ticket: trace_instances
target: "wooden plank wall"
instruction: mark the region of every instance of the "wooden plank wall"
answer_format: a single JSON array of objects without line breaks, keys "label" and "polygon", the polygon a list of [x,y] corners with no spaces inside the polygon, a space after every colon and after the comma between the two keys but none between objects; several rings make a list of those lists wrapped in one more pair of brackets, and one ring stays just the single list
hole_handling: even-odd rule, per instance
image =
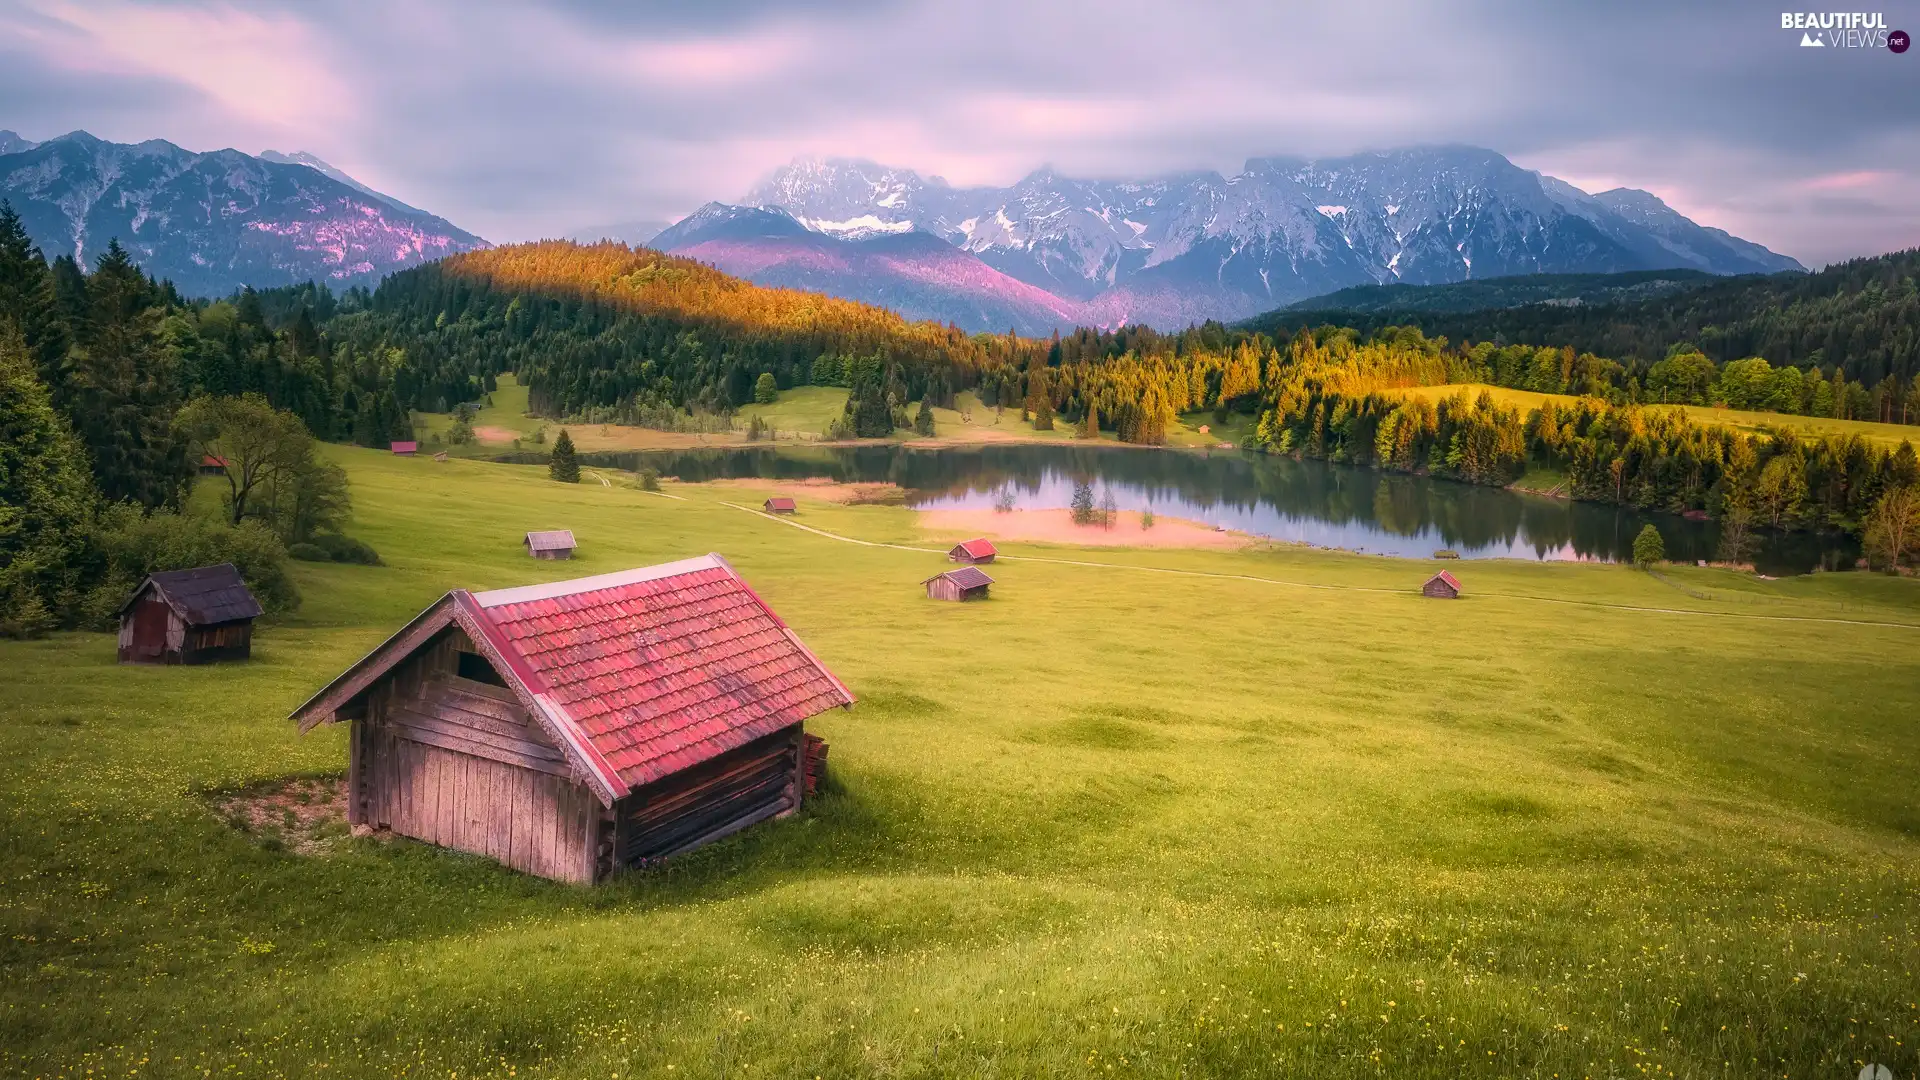
[{"label": "wooden plank wall", "polygon": [[797,724],[643,787],[616,805],[617,826],[616,859],[621,866],[631,866],[693,849],[766,818],[798,808],[801,796],[799,746],[802,733]]},{"label": "wooden plank wall", "polygon": [[399,666],[370,695],[353,771],[367,822],[423,841],[491,857],[516,869],[559,880],[586,882],[594,880],[602,806],[587,787],[573,780],[568,762],[508,690],[455,676],[458,652],[473,650],[464,633],[454,627]]}]

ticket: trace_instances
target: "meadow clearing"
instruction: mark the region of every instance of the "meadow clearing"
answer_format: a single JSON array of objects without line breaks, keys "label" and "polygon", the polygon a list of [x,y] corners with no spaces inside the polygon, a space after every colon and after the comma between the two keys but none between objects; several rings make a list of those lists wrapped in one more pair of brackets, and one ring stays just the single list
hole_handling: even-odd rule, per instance
[{"label": "meadow clearing", "polygon": [[[1920,442],[1920,426],[1713,407],[1654,404],[1646,408],[1676,412],[1699,424],[1719,426],[1750,434],[1763,430],[1790,431],[1802,436],[1819,438],[1852,435],[1893,448],[1904,442]],[[1473,383],[1388,389],[1384,393],[1401,397],[1421,396],[1433,401],[1464,391],[1475,397],[1486,391],[1498,404],[1527,413],[1550,401],[1563,408],[1577,405],[1580,399],[1575,395],[1553,394]]]},{"label": "meadow clearing", "polygon": [[[326,448],[353,477],[355,525],[388,565],[297,564],[303,608],[258,626],[250,663],[206,668],[116,667],[111,634],[0,644],[0,1075],[31,1077],[1525,1076],[1850,1077],[1870,1061],[1913,1076],[1920,1054],[1920,581],[1847,573],[1767,581],[1726,571],[1493,561],[1454,563],[1466,600],[1422,600],[1417,585],[1438,565],[1267,545],[1244,551],[1094,549],[1006,543],[989,603],[933,604],[915,583],[945,566],[909,508],[807,501],[792,524],[741,509],[759,500],[741,486],[553,484],[540,468]],[[343,772],[343,731],[296,737],[289,710],[449,587],[489,588],[611,571],[710,551],[724,553],[862,701],[808,724],[832,742],[830,787],[799,818],[757,828],[653,873],[590,889],[553,884],[418,843],[322,835],[319,854],[300,854],[273,828],[234,829],[210,805],[248,785]],[[582,543],[573,563],[535,563],[521,553],[523,530],[565,527]]]}]

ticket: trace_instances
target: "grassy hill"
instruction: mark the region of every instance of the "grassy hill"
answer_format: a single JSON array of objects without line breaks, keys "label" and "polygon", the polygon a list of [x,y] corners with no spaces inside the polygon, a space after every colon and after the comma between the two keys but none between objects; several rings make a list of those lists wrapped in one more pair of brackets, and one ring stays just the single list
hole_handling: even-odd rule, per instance
[{"label": "grassy hill", "polygon": [[[1818,437],[1853,435],[1891,447],[1920,439],[1920,429],[1914,426],[1710,407],[1654,404],[1644,408],[1680,412],[1700,424],[1723,426],[1750,433],[1764,429],[1789,430],[1805,436]],[[1528,412],[1549,401],[1565,407],[1577,403],[1579,399],[1571,395],[1550,394],[1483,384],[1446,384],[1433,386],[1386,389],[1380,392],[1397,397],[1423,396],[1431,400],[1452,396],[1463,390],[1476,397],[1483,391],[1492,395],[1496,402]]]},{"label": "grassy hill", "polygon": [[[987,604],[931,604],[915,583],[944,564],[938,554],[838,542],[726,504],[759,502],[742,488],[557,486],[540,469],[329,448],[354,481],[357,535],[381,550],[386,567],[297,564],[305,608],[259,627],[251,663],[203,668],[116,667],[110,634],[0,644],[0,1074],[13,1076],[734,1077],[1853,1075],[1866,1060],[1911,1073],[1920,1029],[1912,993],[1920,963],[1920,649],[1920,582],[1846,573],[1771,581],[1719,571],[1504,562],[1453,564],[1468,598],[1430,602],[1414,590],[1437,565],[1279,547],[1248,552],[1085,550],[1009,544]],[[721,550],[862,700],[809,726],[831,740],[831,788],[799,818],[756,829],[648,875],[591,890],[554,885],[418,843],[323,835],[324,854],[291,851],[292,828],[235,831],[209,808],[209,792],[345,769],[343,732],[296,737],[286,713],[441,593],[608,571]],[[909,509],[802,502],[801,525],[876,543],[932,546]],[[535,563],[520,553],[522,530],[571,527],[582,541],[575,563]]]}]

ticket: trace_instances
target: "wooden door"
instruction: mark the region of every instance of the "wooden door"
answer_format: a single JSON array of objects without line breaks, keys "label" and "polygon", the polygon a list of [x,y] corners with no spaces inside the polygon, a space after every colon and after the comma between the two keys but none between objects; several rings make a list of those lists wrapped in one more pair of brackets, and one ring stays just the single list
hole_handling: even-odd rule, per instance
[{"label": "wooden door", "polygon": [[164,653],[170,612],[165,602],[150,592],[134,606],[131,647],[133,660],[150,660],[158,658]]}]

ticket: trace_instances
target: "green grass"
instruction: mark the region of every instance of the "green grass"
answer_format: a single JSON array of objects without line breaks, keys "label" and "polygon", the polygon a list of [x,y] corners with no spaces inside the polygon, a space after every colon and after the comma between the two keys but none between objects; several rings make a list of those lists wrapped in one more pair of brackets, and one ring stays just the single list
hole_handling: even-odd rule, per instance
[{"label": "green grass", "polygon": [[741,426],[756,414],[766,423],[780,431],[793,431],[819,435],[824,434],[830,424],[844,414],[848,391],[840,387],[800,386],[780,393],[776,402],[766,405],[756,404],[744,406],[739,410],[738,421]]},{"label": "green grass", "polygon": [[[1803,435],[1822,437],[1850,434],[1891,446],[1907,441],[1920,442],[1920,427],[1765,412],[1678,405],[1653,405],[1647,407],[1679,412],[1702,424],[1723,426],[1747,432],[1768,428],[1793,431]],[[1483,390],[1491,395],[1497,403],[1525,411],[1536,409],[1549,400],[1563,407],[1576,404],[1580,398],[1570,395],[1552,394],[1480,384],[1450,384],[1439,386],[1399,388],[1385,392],[1405,397],[1423,396],[1433,400],[1465,391],[1476,398]]]},{"label": "green grass", "polygon": [[[678,502],[619,487],[554,485],[537,469],[332,449],[354,478],[358,535],[380,549],[388,567],[297,564],[305,607],[259,628],[252,663],[190,670],[116,667],[110,635],[74,634],[0,648],[0,1075],[449,1077],[1142,1076],[1836,1076],[1880,1060],[1904,1078],[1920,1067],[1920,804],[1920,629],[1859,623],[1920,624],[1920,583],[1850,573],[1770,581],[1714,570],[1484,562],[1453,563],[1468,598],[1428,602],[1412,592],[1435,564],[1285,548],[1241,553],[1051,549],[1009,543],[1008,553],[1102,564],[1000,561],[990,603],[943,606],[918,595],[939,556],[838,543],[723,504],[758,502],[751,492],[668,485]],[[528,879],[478,859],[407,842],[345,841],[327,857],[293,856],[220,823],[199,793],[271,778],[344,769],[342,732],[296,737],[285,713],[442,592],[594,573],[721,550],[862,699],[812,724],[831,741],[831,789],[798,819],[758,828],[651,875],[584,890]],[[918,542],[910,510],[803,502],[798,523],[875,542]],[[574,564],[535,563],[519,553],[521,531],[572,527],[583,545]]]}]

